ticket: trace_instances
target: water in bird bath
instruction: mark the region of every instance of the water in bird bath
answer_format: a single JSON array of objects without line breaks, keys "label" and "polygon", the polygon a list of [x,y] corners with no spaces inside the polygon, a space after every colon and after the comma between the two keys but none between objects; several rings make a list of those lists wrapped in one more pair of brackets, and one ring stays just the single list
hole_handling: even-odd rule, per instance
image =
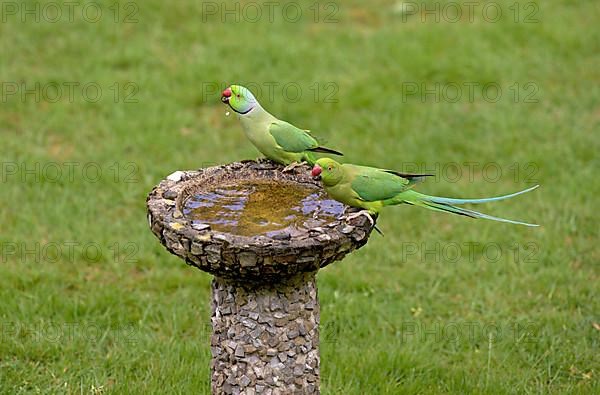
[{"label": "water in bird bath", "polygon": [[284,181],[252,180],[230,185],[221,185],[208,192],[200,192],[189,197],[185,202],[183,212],[186,217],[197,223],[210,224],[213,230],[244,236],[252,236],[261,234],[270,236],[277,233],[286,232],[293,236],[309,228],[320,226],[333,221],[342,215],[345,207],[340,203],[328,198],[325,192],[312,185],[306,185]]}]

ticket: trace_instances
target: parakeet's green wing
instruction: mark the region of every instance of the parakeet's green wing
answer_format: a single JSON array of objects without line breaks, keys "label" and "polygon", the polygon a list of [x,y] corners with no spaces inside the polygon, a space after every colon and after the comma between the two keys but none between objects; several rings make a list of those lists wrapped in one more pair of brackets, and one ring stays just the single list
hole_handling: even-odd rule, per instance
[{"label": "parakeet's green wing", "polygon": [[358,170],[351,184],[353,190],[365,201],[371,202],[385,200],[389,199],[406,190],[411,188],[413,184],[407,179],[386,171],[386,170],[364,167],[356,167]]},{"label": "parakeet's green wing", "polygon": [[271,123],[269,130],[270,134],[274,137],[278,145],[286,151],[289,152],[295,152],[297,153],[312,149],[319,147],[317,140],[313,138],[310,134],[284,121],[278,121]]}]

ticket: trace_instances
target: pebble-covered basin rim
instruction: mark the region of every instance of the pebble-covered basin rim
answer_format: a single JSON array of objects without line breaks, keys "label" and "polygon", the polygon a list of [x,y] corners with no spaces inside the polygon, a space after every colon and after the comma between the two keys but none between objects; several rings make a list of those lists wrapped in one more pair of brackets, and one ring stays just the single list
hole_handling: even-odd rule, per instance
[{"label": "pebble-covered basin rim", "polygon": [[[283,166],[265,160],[261,162],[245,161],[191,171],[178,171],[171,174],[152,190],[147,199],[148,219],[152,231],[170,252],[183,259],[189,264],[219,277],[257,281],[270,281],[277,278],[288,277],[300,272],[314,271],[344,257],[348,253],[365,245],[372,230],[371,222],[363,215],[348,221],[344,219],[333,220],[320,227],[311,228],[295,235],[278,234],[269,238],[265,235],[243,236],[215,231],[205,224],[192,223],[182,212],[183,205],[187,198],[198,191],[214,188],[219,185],[251,180],[278,180],[308,184],[321,188],[321,184],[311,178],[309,166],[296,167],[293,171],[282,173]],[[346,207],[347,214],[358,210]]]}]

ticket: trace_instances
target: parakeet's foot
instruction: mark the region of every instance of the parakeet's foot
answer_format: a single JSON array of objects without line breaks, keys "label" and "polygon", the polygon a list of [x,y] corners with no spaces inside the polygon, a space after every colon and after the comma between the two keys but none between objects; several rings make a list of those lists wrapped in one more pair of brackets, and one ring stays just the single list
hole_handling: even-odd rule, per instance
[{"label": "parakeet's foot", "polygon": [[284,172],[289,172],[296,168],[296,167],[300,167],[308,163],[304,161],[301,162],[293,162],[287,166],[281,171]]},{"label": "parakeet's foot", "polygon": [[371,224],[372,227],[375,227],[375,222],[373,218],[368,210],[361,210],[361,211],[347,215],[348,216],[341,217],[343,218],[347,221],[357,218],[361,216],[366,216]]}]

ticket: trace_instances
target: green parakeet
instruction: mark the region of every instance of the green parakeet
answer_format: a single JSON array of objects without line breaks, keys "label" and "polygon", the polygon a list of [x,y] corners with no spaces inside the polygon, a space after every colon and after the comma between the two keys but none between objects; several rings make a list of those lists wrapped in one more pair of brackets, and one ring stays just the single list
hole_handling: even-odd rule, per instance
[{"label": "green parakeet", "polygon": [[284,165],[305,161],[313,165],[316,159],[313,153],[318,152],[333,154],[342,156],[340,152],[320,146],[317,140],[311,135],[309,131],[300,129],[287,122],[278,119],[265,110],[250,91],[245,87],[237,85],[232,85],[222,92],[222,101],[230,106],[240,120],[244,131],[247,137],[261,153],[269,159]]},{"label": "green parakeet", "polygon": [[485,203],[507,199],[536,189],[538,185],[512,194],[496,197],[476,199],[458,199],[439,197],[422,194],[413,190],[414,186],[431,174],[408,174],[384,169],[348,164],[340,164],[329,158],[323,158],[316,161],[311,173],[313,178],[321,180],[327,193],[334,199],[350,206],[364,209],[359,214],[368,214],[377,215],[382,208],[386,206],[404,203],[426,208],[437,211],[443,211],[475,218],[481,218],[504,222],[529,226],[539,226],[532,224],[496,217],[471,210],[455,206],[470,203]]}]

